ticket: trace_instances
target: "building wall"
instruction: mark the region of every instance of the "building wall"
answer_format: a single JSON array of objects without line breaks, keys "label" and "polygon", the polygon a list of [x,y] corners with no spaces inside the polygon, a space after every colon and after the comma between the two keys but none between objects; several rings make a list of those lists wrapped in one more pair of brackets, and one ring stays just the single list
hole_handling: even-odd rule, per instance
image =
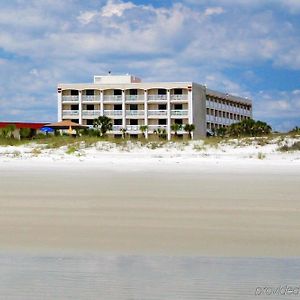
[{"label": "building wall", "polygon": [[206,136],[206,100],[205,87],[195,83],[193,83],[192,88],[192,119],[190,123],[191,123],[195,124],[195,128],[194,135],[195,138],[204,137]]}]

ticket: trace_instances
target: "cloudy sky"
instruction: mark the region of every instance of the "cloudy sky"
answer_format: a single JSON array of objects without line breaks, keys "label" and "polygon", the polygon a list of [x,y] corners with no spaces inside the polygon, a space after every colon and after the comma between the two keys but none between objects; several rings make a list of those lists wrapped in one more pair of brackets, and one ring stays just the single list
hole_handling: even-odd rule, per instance
[{"label": "cloudy sky", "polygon": [[300,124],[300,0],[193,0],[163,1],[89,0],[2,0],[0,11],[0,121],[55,121],[57,108],[56,87],[58,83],[91,82],[94,74],[106,74],[109,69],[114,73],[131,73],[140,77],[145,81],[193,81],[208,85],[210,88],[250,98],[254,100],[254,117],[268,122],[277,130],[286,130]]}]

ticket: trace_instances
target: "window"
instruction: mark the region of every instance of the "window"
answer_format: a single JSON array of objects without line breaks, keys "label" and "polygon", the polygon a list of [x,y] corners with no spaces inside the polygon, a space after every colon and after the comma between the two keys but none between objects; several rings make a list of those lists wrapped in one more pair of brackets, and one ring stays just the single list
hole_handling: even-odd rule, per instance
[{"label": "window", "polygon": [[182,110],[183,107],[182,104],[175,104],[174,107],[175,110]]},{"label": "window", "polygon": [[165,104],[159,104],[158,107],[159,110],[166,110],[167,109],[167,105]]},{"label": "window", "polygon": [[136,104],[130,104],[130,110],[138,110],[138,105]]},{"label": "window", "polygon": [[87,105],[86,108],[88,110],[94,110],[94,105],[90,104],[91,105]]},{"label": "window", "polygon": [[93,125],[94,120],[92,119],[87,119],[86,123],[87,121],[87,125]]},{"label": "window", "polygon": [[158,95],[166,95],[167,93],[166,89],[158,89]]},{"label": "window", "polygon": [[136,89],[130,89],[129,92],[130,95],[137,95],[138,94],[138,90]]},{"label": "window", "polygon": [[136,119],[130,119],[130,125],[138,125],[138,120]]},{"label": "window", "polygon": [[122,125],[122,119],[114,119],[114,125]]},{"label": "window", "polygon": [[179,124],[182,125],[183,124],[183,120],[181,119],[176,119],[174,120],[175,124]]},{"label": "window", "polygon": [[176,88],[175,90],[174,88],[174,94],[177,95],[182,95],[183,94],[183,90],[181,89]]},{"label": "window", "polygon": [[80,94],[79,93],[78,90],[71,90],[71,96],[75,96]]},{"label": "window", "polygon": [[114,138],[120,139],[121,137],[122,139],[122,134],[114,134]]},{"label": "window", "polygon": [[167,125],[167,119],[159,119],[158,121],[158,125]]},{"label": "window", "polygon": [[71,110],[79,110],[79,105],[71,105]]},{"label": "window", "polygon": [[79,124],[79,120],[77,119],[71,119],[72,122]]},{"label": "window", "polygon": [[89,96],[93,96],[94,94],[94,90],[86,90],[86,95]]},{"label": "window", "polygon": [[114,95],[122,95],[122,90],[114,90]]},{"label": "window", "polygon": [[114,110],[122,110],[122,104],[115,104],[114,106]]},{"label": "window", "polygon": [[130,134],[130,138],[137,139],[138,138],[138,134]]}]

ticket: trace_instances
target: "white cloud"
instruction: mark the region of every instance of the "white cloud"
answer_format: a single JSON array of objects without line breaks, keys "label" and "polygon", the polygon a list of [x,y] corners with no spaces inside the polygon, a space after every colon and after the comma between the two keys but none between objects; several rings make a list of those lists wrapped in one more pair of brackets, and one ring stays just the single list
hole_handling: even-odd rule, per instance
[{"label": "white cloud", "polygon": [[122,16],[125,11],[133,8],[137,6],[131,2],[126,2],[114,0],[109,0],[105,6],[102,9],[101,13],[102,17],[107,17],[118,16],[118,17]]},{"label": "white cloud", "polygon": [[204,15],[207,16],[216,15],[223,14],[225,12],[223,8],[221,7],[209,7],[205,9]]}]

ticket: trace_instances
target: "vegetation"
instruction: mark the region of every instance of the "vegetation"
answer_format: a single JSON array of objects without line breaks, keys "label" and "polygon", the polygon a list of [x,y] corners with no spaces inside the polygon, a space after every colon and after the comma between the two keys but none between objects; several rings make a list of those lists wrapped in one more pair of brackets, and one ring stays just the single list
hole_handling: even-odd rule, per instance
[{"label": "vegetation", "polygon": [[184,127],[184,129],[187,133],[188,131],[189,137],[191,140],[192,138],[192,133],[195,129],[195,125],[193,124],[186,124]]},{"label": "vegetation", "polygon": [[107,132],[112,130],[112,120],[106,116],[99,116],[98,118],[94,119],[93,126],[94,124],[94,128],[96,128],[98,130],[101,137],[106,135]]},{"label": "vegetation", "polygon": [[13,133],[16,129],[16,126],[12,124],[11,125],[7,125],[7,126],[1,129],[0,130],[0,136],[4,138],[8,138],[9,139],[14,137],[13,134]]},{"label": "vegetation", "polygon": [[146,134],[148,130],[148,126],[147,125],[144,125],[140,126],[140,129],[144,137],[145,138],[146,138]]},{"label": "vegetation", "polygon": [[158,128],[154,131],[155,135],[156,133],[160,139],[166,139],[167,137],[167,133],[165,129],[163,128]]},{"label": "vegetation", "polygon": [[20,131],[20,138],[23,139],[29,138],[32,137],[32,130],[29,128],[21,128]]},{"label": "vegetation", "polygon": [[171,130],[174,131],[175,135],[175,137],[178,137],[178,130],[179,132],[182,128],[182,125],[180,124],[174,123],[176,124],[172,124],[171,126]]},{"label": "vegetation", "polygon": [[126,135],[126,133],[127,129],[125,128],[121,128],[120,130],[122,134],[122,138],[125,139]]},{"label": "vegetation", "polygon": [[289,133],[294,134],[300,134],[300,128],[297,126],[293,128]]},{"label": "vegetation", "polygon": [[279,151],[283,152],[294,151],[300,151],[300,141],[296,142],[295,142],[291,145],[290,146],[286,144],[279,148]]}]

